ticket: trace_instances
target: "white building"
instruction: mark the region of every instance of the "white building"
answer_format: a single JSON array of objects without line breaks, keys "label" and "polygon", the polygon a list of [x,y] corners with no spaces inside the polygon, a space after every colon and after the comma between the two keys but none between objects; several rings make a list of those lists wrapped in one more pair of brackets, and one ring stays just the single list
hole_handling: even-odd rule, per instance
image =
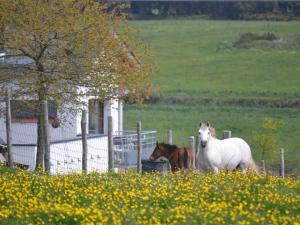
[{"label": "white building", "polygon": [[[48,107],[49,114],[50,152],[51,172],[54,173],[60,172],[64,173],[72,171],[81,171],[82,166],[81,119],[81,111],[76,112],[63,109],[63,116],[58,108],[52,107],[50,103]],[[119,132],[123,131],[123,105],[121,100],[113,100],[102,102],[95,98],[86,99],[88,107],[87,111],[88,115],[87,121],[88,139],[88,171],[96,170],[101,171],[106,171],[108,167],[108,143],[107,139],[108,123],[108,116],[112,116],[113,120],[113,132]],[[30,111],[28,107],[20,105],[20,101],[16,100],[11,100],[12,110],[12,123],[11,132],[12,130],[13,158],[14,162],[26,165],[31,169],[35,169],[37,144],[37,118],[34,112]],[[0,142],[6,144],[6,131],[5,118],[0,116]],[[6,59],[5,63],[7,63],[21,66],[30,63],[27,58],[15,58],[11,59]],[[52,125],[55,118],[66,118],[58,127]],[[5,103],[0,101],[0,107],[4,109]],[[5,57],[0,58],[3,63]],[[0,70],[1,68],[1,61],[0,62]]]}]

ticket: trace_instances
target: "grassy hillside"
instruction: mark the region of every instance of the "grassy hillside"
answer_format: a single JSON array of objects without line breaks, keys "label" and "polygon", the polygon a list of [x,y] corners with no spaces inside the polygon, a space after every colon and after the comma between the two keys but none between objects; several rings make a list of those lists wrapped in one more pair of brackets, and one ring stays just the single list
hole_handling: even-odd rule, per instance
[{"label": "grassy hillside", "polygon": [[0,224],[296,224],[300,219],[300,180],[296,179],[258,176],[236,173],[212,175],[205,175],[197,173],[186,173],[150,174],[140,175],[135,173],[117,174],[103,174],[93,173],[88,175],[80,174],[74,174],[63,176],[51,176],[46,174],[30,173],[22,171],[8,171],[0,166]]},{"label": "grassy hillside", "polygon": [[236,95],[245,95],[258,96],[262,93],[266,93],[278,96],[278,94],[291,96],[295,93],[299,94],[300,80],[300,67],[299,63],[300,53],[300,44],[286,49],[264,49],[256,48],[244,50],[239,49],[223,48],[224,43],[230,44],[238,39],[241,33],[250,32],[272,32],[279,37],[283,37],[296,34],[300,34],[300,22],[273,22],[257,21],[253,22],[233,21],[178,20],[166,20],[162,21],[144,21],[132,22],[133,25],[140,29],[140,37],[152,47],[156,60],[158,70],[153,80],[155,84],[159,84],[168,95],[200,95],[207,94],[212,95],[221,94],[225,91],[236,93]]},{"label": "grassy hillside", "polygon": [[[155,104],[145,105],[144,107],[126,106],[125,111],[125,127],[129,128],[134,126],[137,120],[142,120],[144,129],[159,130],[159,141],[165,140],[167,129],[173,129],[175,134],[175,143],[181,145],[187,144],[187,137],[197,132],[197,125],[199,121],[209,120],[218,130],[231,129],[234,136],[240,136],[247,140],[255,150],[255,157],[259,159],[259,151],[255,147],[253,131],[259,131],[264,118],[268,117],[285,120],[285,124],[279,131],[279,148],[284,146],[291,159],[299,158],[300,144],[300,107],[300,42],[295,42],[283,45],[270,45],[270,43],[260,42],[247,50],[233,47],[235,41],[239,39],[241,33],[251,32],[256,33],[273,32],[282,42],[300,34],[300,22],[275,22],[257,21],[253,22],[235,21],[176,20],[166,20],[162,21],[141,21],[129,22],[140,30],[139,36],[151,46],[157,65],[157,70],[153,77],[154,84],[161,89],[161,101]],[[294,108],[279,108],[283,104],[288,104],[292,101],[296,101]],[[278,101],[277,107],[269,108],[274,105],[273,101]],[[260,98],[265,101],[257,103]]]}]

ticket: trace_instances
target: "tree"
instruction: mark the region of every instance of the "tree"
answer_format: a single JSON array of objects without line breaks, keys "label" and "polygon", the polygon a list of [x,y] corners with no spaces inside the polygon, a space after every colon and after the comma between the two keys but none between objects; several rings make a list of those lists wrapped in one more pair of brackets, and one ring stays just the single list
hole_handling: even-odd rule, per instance
[{"label": "tree", "polygon": [[105,4],[87,0],[0,0],[0,45],[6,54],[5,58],[20,58],[24,63],[17,67],[8,65],[0,71],[0,89],[13,83],[18,85],[18,89],[14,89],[14,97],[30,96],[40,104],[43,100],[54,101],[57,106],[72,102],[72,106],[82,104],[82,98],[89,96],[97,96],[103,100],[114,98],[126,98],[133,101],[142,101],[150,94],[151,86],[149,75],[151,71],[151,63],[142,63],[143,56],[147,55],[147,47],[135,38],[134,33],[127,25],[125,21],[125,16],[122,12],[122,7],[117,7],[109,11]]},{"label": "tree", "polygon": [[262,126],[262,130],[259,132],[255,132],[255,140],[258,148],[261,152],[261,159],[264,160],[266,159],[273,160],[275,156],[276,158],[276,154],[280,148],[278,141],[277,132],[278,134],[278,129],[284,125],[284,122],[281,120],[275,120],[271,118],[264,118]]}]

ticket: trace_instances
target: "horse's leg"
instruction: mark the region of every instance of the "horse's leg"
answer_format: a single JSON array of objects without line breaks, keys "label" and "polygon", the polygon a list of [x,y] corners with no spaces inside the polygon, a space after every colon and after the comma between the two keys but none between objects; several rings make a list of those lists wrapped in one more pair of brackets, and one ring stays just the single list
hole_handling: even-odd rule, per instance
[{"label": "horse's leg", "polygon": [[171,171],[174,172],[176,171],[176,167],[173,165],[171,165]]},{"label": "horse's leg", "polygon": [[183,169],[190,169],[190,164],[191,166],[190,162],[190,158],[188,150],[185,148],[184,147],[184,152],[182,156],[183,165]]},{"label": "horse's leg", "polygon": [[189,152],[189,170],[193,171],[195,169],[194,166],[195,165],[194,160],[195,160],[193,154],[193,152]]},{"label": "horse's leg", "polygon": [[246,164],[241,162],[242,163],[239,163],[238,167],[241,171],[242,173],[246,173],[247,171],[247,165]]},{"label": "horse's leg", "polygon": [[192,155],[190,156],[189,165],[189,170],[191,170],[191,172],[194,168],[194,159]]},{"label": "horse's leg", "polygon": [[185,169],[183,160],[184,154],[181,154],[181,152],[179,150],[177,156],[178,157],[177,160],[178,165],[178,169]]},{"label": "horse's leg", "polygon": [[175,167],[177,167],[175,163],[170,161],[171,169],[172,172],[175,172],[177,168]]},{"label": "horse's leg", "polygon": [[178,158],[178,169],[183,169],[184,170],[185,169],[184,164],[182,158]]}]

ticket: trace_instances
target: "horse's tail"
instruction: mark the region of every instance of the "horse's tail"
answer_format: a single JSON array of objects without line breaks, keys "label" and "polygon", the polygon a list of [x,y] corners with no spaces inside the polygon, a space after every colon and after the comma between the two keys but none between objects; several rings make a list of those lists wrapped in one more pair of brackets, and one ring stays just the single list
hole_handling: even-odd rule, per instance
[{"label": "horse's tail", "polygon": [[249,170],[257,174],[259,174],[259,169],[256,164],[252,157],[251,158],[248,168]]},{"label": "horse's tail", "polygon": [[183,161],[184,167],[185,169],[189,169],[189,158],[188,151],[185,147],[184,149]]}]

